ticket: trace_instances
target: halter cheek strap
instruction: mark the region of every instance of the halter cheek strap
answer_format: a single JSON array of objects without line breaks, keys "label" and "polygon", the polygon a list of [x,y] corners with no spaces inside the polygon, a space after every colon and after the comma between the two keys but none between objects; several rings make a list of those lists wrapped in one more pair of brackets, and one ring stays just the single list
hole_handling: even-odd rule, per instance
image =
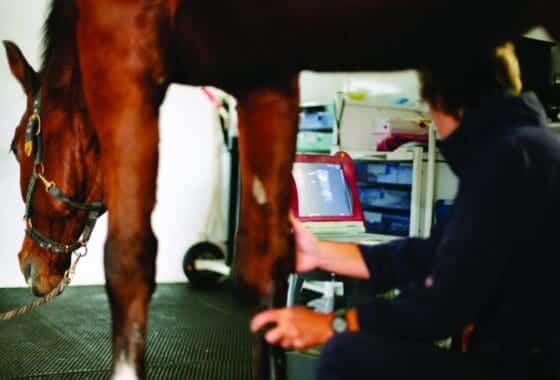
[{"label": "halter cheek strap", "polygon": [[[81,203],[74,201],[67,196],[58,188],[54,182],[47,180],[44,176],[44,167],[42,163],[41,122],[40,114],[41,98],[41,90],[39,90],[34,99],[33,108],[33,113],[29,119],[25,132],[25,144],[24,149],[25,153],[29,158],[34,151],[35,153],[33,170],[29,181],[25,199],[25,206],[26,234],[36,243],[42,248],[58,254],[69,254],[86,245],[89,240],[97,220],[106,210],[102,202]],[[38,179],[44,184],[46,192],[55,198],[75,209],[87,211],[88,215],[84,228],[81,234],[81,239],[71,244],[65,244],[57,242],[47,237],[34,229],[31,220],[33,211],[32,206],[32,199],[37,183]]]}]

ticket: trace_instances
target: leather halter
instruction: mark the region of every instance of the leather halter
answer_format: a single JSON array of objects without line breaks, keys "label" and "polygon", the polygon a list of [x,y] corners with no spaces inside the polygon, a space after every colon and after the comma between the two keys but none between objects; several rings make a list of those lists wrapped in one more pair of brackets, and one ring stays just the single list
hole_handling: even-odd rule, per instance
[{"label": "leather halter", "polygon": [[[36,243],[42,248],[55,253],[62,254],[70,254],[82,247],[86,247],[97,220],[106,210],[102,202],[81,203],[73,201],[60,190],[53,181],[48,181],[44,176],[44,167],[42,161],[41,126],[40,110],[41,106],[41,90],[39,90],[34,98],[33,109],[33,113],[28,121],[25,132],[25,154],[29,157],[35,151],[33,169],[27,189],[25,201],[25,213],[24,218],[26,222],[26,234]],[[75,243],[66,244],[54,241],[34,229],[31,221],[33,209],[32,208],[32,199],[38,179],[44,184],[47,193],[66,204],[75,209],[83,210],[88,212],[87,220],[79,239]]]}]

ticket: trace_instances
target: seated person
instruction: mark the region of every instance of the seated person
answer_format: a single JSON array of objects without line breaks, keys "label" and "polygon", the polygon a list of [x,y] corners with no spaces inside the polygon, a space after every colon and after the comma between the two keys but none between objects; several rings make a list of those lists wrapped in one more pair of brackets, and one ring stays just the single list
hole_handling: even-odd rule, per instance
[{"label": "seated person", "polygon": [[[560,212],[560,141],[546,126],[545,113],[535,95],[530,93],[520,94],[521,86],[519,68],[512,46],[508,44],[480,57],[475,65],[467,68],[447,62],[439,68],[420,72],[423,98],[428,102],[437,133],[440,150],[459,179],[459,188],[452,213],[444,227],[435,229],[429,239],[406,238],[372,246],[359,246],[348,243],[320,242],[300,223],[292,218],[296,244],[296,271],[301,272],[317,269],[369,280],[375,292],[399,287],[401,295],[393,299],[377,298],[374,302],[332,314],[318,314],[302,306],[261,312],[252,319],[251,327],[254,332],[269,323],[275,324],[265,335],[267,342],[298,350],[323,344],[318,371],[318,380],[352,379],[533,379],[534,362],[552,378],[560,378],[560,331],[557,327],[560,315],[556,302],[560,286],[555,281],[560,264],[560,255],[550,248],[557,246],[558,216]],[[432,342],[460,334],[467,326],[474,326],[464,352],[438,348]]]}]

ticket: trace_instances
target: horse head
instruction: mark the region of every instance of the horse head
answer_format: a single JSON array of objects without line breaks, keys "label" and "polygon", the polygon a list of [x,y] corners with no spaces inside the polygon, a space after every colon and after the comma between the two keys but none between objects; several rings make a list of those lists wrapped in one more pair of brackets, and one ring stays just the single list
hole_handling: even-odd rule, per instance
[{"label": "horse head", "polygon": [[18,256],[20,268],[34,294],[38,296],[46,294],[60,282],[70,264],[72,252],[83,252],[96,219],[103,212],[102,197],[102,178],[98,163],[100,154],[98,141],[86,111],[81,88],[79,75],[69,65],[45,65],[38,73],[32,68],[20,50],[14,43],[5,41],[5,47],[11,72],[23,88],[27,101],[26,109],[14,133],[11,149],[19,165],[21,194],[25,205],[25,236]]}]

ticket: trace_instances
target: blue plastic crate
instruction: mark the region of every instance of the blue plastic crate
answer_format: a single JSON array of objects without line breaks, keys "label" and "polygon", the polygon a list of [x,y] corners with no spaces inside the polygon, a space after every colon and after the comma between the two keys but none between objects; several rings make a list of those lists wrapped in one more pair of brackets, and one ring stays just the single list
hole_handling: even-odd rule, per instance
[{"label": "blue plastic crate", "polygon": [[332,146],[332,132],[303,131],[299,131],[297,137],[296,150],[299,152],[316,152],[325,153],[329,153]]},{"label": "blue plastic crate", "polygon": [[410,217],[408,216],[398,215],[385,212],[378,212],[364,211],[364,215],[366,231],[370,233],[375,233],[402,236],[408,236],[410,225]]},{"label": "blue plastic crate", "polygon": [[386,163],[359,161],[355,163],[357,182],[368,183],[393,184],[412,185],[412,165],[405,163]]},{"label": "blue plastic crate", "polygon": [[335,116],[333,111],[329,108],[325,106],[325,110],[309,109],[304,109],[300,112],[299,117],[299,129],[307,131],[320,130],[329,130],[334,128],[335,122]]},{"label": "blue plastic crate", "polygon": [[363,208],[374,208],[376,207],[393,209],[398,210],[409,210],[411,203],[411,192],[404,190],[389,189],[381,187],[376,188],[358,188],[359,191],[360,201]]}]

